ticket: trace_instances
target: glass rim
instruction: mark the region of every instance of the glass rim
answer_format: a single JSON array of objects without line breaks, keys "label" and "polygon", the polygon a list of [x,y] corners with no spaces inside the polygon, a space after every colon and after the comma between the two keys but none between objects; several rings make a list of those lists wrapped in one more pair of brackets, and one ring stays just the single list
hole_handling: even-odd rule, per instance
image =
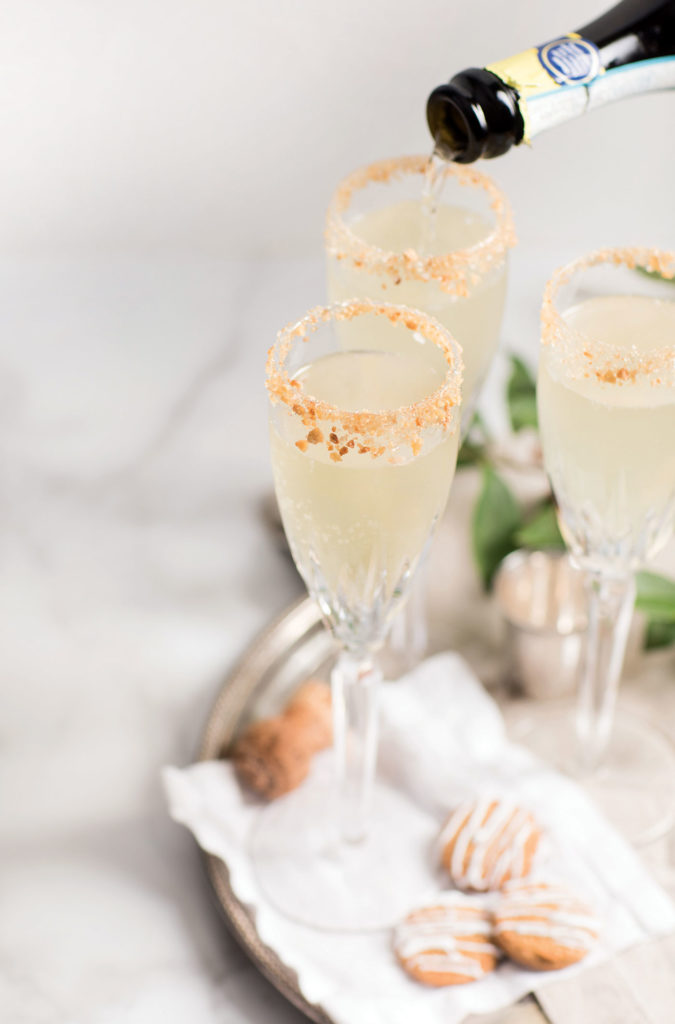
[{"label": "glass rim", "polygon": [[440,170],[445,178],[452,178],[462,185],[481,189],[486,193],[496,221],[487,235],[474,245],[436,255],[422,256],[413,248],[398,252],[386,250],[363,240],[349,227],[344,218],[354,194],[372,183],[385,183],[408,174],[426,174],[432,158],[424,155],[413,155],[377,161],[353,171],[340,182],[331,199],[326,213],[325,240],[328,253],[339,260],[348,259],[357,267],[371,273],[385,273],[392,278],[437,282],[443,291],[465,296],[487,271],[503,262],[509,249],[517,243],[510,204],[504,193],[489,176],[469,166],[448,162]]},{"label": "glass rim", "polygon": [[557,305],[557,299],[562,288],[580,273],[602,265],[644,272],[669,282],[675,278],[675,251],[639,246],[598,248],[556,269],[545,286],[541,311],[541,338],[542,346],[555,352],[562,360],[569,375],[576,378],[596,378],[599,382],[609,384],[624,384],[639,377],[650,377],[655,385],[665,383],[664,376],[675,384],[675,343],[660,346],[647,353],[641,353],[636,348],[622,349],[598,340],[570,325]]},{"label": "glass rim", "polygon": [[[266,385],[271,405],[284,404],[307,427],[307,435],[295,444],[303,453],[310,445],[325,444],[333,461],[340,462],[354,449],[360,454],[367,452],[377,459],[390,448],[407,442],[416,456],[421,449],[424,432],[434,428],[448,433],[458,421],[463,370],[461,346],[441,324],[430,315],[403,305],[380,303],[367,299],[352,299],[312,308],[301,320],[289,324],[278,332],[275,343],[269,348],[266,364]],[[375,411],[363,410],[346,410],[317,398],[304,390],[302,383],[289,374],[287,363],[293,343],[298,340],[306,341],[323,324],[333,321],[348,321],[362,315],[385,316],[394,326],[401,325],[411,332],[418,332],[441,351],[447,365],[446,373],[440,385],[416,402],[394,408]]]}]

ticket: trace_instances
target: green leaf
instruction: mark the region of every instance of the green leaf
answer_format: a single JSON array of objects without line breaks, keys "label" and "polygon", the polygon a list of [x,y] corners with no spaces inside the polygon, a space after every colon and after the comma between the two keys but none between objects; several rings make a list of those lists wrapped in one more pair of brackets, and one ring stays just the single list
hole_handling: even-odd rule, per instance
[{"label": "green leaf", "polygon": [[642,572],[637,574],[637,593],[635,606],[646,615],[649,620],[665,623],[675,623],[675,581],[647,572]]},{"label": "green leaf", "polygon": [[647,622],[645,649],[655,649],[675,643],[675,581],[647,572],[642,572],[637,575],[637,592],[635,606],[646,616]]},{"label": "green leaf", "polygon": [[526,427],[538,428],[538,423],[536,401],[536,383],[530,370],[524,362],[517,356],[511,354],[511,374],[508,382],[507,393],[508,408],[512,431],[517,432]]},{"label": "green leaf", "polygon": [[565,544],[559,529],[555,507],[549,498],[543,503],[538,505],[528,517],[524,525],[517,531],[515,539],[518,546],[527,548],[531,550],[550,550],[565,549]]},{"label": "green leaf", "polygon": [[468,436],[461,447],[458,454],[457,461],[457,468],[463,468],[481,463],[484,459],[486,454],[486,448],[484,444],[474,444]]},{"label": "green leaf", "polygon": [[516,534],[521,525],[522,517],[518,503],[506,484],[490,465],[486,464],[483,468],[482,488],[474,510],[472,529],[472,540],[474,557],[485,589],[489,589],[497,568],[504,557],[517,547],[515,539]]},{"label": "green leaf", "polygon": [[648,622],[644,644],[646,650],[655,649],[665,647],[675,643],[675,622],[661,622],[654,621]]},{"label": "green leaf", "polygon": [[487,457],[487,446],[490,440],[490,435],[486,425],[480,413],[475,411],[464,441],[458,453],[457,466],[461,468],[478,464]]},{"label": "green leaf", "polygon": [[643,266],[639,266],[634,268],[641,274],[647,277],[665,282],[671,284],[675,284],[675,277],[666,277],[657,270],[650,270]]}]

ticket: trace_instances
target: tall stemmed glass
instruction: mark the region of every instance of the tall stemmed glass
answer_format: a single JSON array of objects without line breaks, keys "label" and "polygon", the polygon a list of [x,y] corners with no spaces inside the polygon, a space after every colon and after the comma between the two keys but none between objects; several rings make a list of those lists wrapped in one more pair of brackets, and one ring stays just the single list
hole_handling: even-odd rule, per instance
[{"label": "tall stemmed glass", "polygon": [[[508,251],[516,242],[508,199],[491,179],[475,169],[424,156],[408,156],[376,162],[352,173],[340,183],[328,207],[326,225],[328,298],[333,301],[355,296],[404,303],[436,317],[462,345],[464,365],[461,423],[462,437],[468,430],[480,389],[497,348],[506,292]],[[395,622],[392,644],[398,655],[394,660],[400,670],[418,662],[427,644],[427,631],[424,580],[420,577],[402,614]]]},{"label": "tall stemmed glass", "polygon": [[[635,248],[598,251],[557,271],[546,287],[542,312],[542,344],[538,385],[538,411],[545,463],[559,508],[560,525],[574,562],[586,572],[589,618],[587,645],[581,674],[576,717],[576,765],[580,773],[594,773],[593,791],[626,832],[643,839],[672,823],[675,764],[659,736],[636,720],[628,725],[615,752],[610,748],[617,691],[634,604],[634,571],[662,548],[672,531],[675,518],[675,297],[670,279],[675,275],[675,253]],[[537,725],[538,746],[559,761],[570,763],[573,755],[560,722],[551,722],[548,731]]]},{"label": "tall stemmed glass", "polygon": [[508,251],[516,242],[510,206],[504,194],[490,178],[472,168],[424,156],[406,156],[377,162],[353,172],[339,184],[328,207],[325,233],[329,301],[340,301],[354,296],[405,304],[434,316],[463,347],[464,377],[462,404],[462,433],[467,430],[481,385],[497,348],[506,292]]},{"label": "tall stemmed glass", "polygon": [[271,449],[277,498],[293,558],[340,649],[332,680],[337,781],[315,777],[262,813],[253,841],[253,855],[259,881],[273,902],[289,916],[323,928],[368,928],[390,923],[420,883],[410,845],[416,841],[410,806],[401,796],[374,782],[377,742],[376,699],[380,673],[375,660],[390,621],[405,596],[422,553],[443,510],[454,473],[458,445],[461,368],[460,349],[436,320],[405,307],[355,300],[317,309],[281,332],[267,359],[267,380],[271,417]]}]

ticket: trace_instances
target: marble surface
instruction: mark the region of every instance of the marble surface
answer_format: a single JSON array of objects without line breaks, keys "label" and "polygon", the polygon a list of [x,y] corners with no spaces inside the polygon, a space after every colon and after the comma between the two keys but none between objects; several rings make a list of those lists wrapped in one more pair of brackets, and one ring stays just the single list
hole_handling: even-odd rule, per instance
[{"label": "marble surface", "polygon": [[[3,700],[0,721],[0,1019],[19,1024],[163,1024],[269,1021],[299,1023],[302,1018],[260,977],[219,924],[192,839],[167,819],[159,784],[159,766],[190,762],[209,707],[229,667],[259,629],[302,591],[298,577],[267,526],[262,506],[269,491],[263,358],[277,328],[323,297],[323,265],[319,261],[231,263],[186,254],[169,258],[158,255],[7,261],[0,264],[0,460],[1,464],[0,601]],[[504,341],[535,356],[540,288],[557,258],[543,253],[515,257]],[[653,666],[641,699],[673,708],[673,658]],[[500,369],[486,391],[485,405],[495,411]]]}]

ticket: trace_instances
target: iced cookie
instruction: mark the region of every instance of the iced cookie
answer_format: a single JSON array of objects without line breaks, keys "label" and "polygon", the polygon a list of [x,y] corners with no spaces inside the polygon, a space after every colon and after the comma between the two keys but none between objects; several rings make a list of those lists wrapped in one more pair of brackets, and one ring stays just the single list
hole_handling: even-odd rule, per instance
[{"label": "iced cookie", "polygon": [[491,922],[489,913],[469,898],[457,892],[440,893],[433,903],[410,913],[395,929],[393,946],[397,959],[406,972],[418,981],[433,986],[461,984],[478,980],[495,967],[500,953],[491,938]]},{"label": "iced cookie", "polygon": [[438,841],[439,859],[457,887],[469,891],[483,891],[500,889],[507,881],[528,876],[540,838],[540,832],[531,814],[508,801],[488,797],[464,803],[451,814],[442,830]]},{"label": "iced cookie", "polygon": [[494,938],[507,955],[521,965],[536,970],[554,970],[568,966],[584,958],[598,938],[598,920],[588,906],[567,886],[562,884],[515,882],[506,886],[494,918]]}]

